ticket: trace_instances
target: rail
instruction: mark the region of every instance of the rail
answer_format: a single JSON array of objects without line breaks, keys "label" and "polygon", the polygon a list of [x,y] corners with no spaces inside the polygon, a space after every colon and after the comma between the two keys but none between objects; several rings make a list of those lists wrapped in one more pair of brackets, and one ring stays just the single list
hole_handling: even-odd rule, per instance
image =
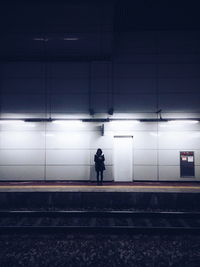
[{"label": "rail", "polygon": [[127,233],[140,234],[142,233],[147,234],[187,234],[185,233],[194,234],[200,234],[200,212],[152,212],[130,211],[86,211],[88,210],[78,211],[72,210],[74,211],[0,211],[0,234],[13,233],[52,233],[50,234],[59,233],[96,233],[123,234]]}]

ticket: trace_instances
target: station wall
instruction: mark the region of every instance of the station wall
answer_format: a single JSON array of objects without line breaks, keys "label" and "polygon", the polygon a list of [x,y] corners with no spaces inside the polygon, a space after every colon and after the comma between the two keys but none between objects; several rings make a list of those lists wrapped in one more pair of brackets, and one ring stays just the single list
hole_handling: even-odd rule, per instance
[{"label": "station wall", "polygon": [[0,67],[0,96],[1,116],[6,117],[10,117],[14,115],[19,116],[58,116],[65,114],[88,114],[88,109],[93,108],[96,114],[103,113],[107,114],[108,109],[113,106],[115,113],[142,113],[141,118],[150,115],[154,116],[156,111],[161,109],[164,114],[171,116],[178,117],[182,114],[186,117],[199,117],[200,111],[199,99],[200,97],[200,91],[199,87],[200,81],[200,35],[198,30],[190,31],[150,31],[118,32],[116,38],[111,60],[98,61],[92,60],[63,62],[53,61],[44,62],[40,61],[14,61],[1,62]]},{"label": "station wall", "polygon": [[[147,122],[132,125],[131,123],[127,126],[116,125],[114,126],[110,123],[105,123],[105,135],[101,137],[100,124],[94,123],[83,123],[79,126],[75,126],[59,125],[51,123],[25,123],[18,125],[5,125],[1,124],[0,139],[0,180],[95,180],[95,172],[93,159],[97,148],[101,147],[106,157],[106,162],[105,180],[114,180],[113,171],[115,166],[113,164],[113,135],[133,135],[133,180],[137,181],[148,180],[166,180],[185,181],[200,180],[200,123],[192,125],[170,125],[166,122],[159,123]],[[195,178],[180,178],[180,151],[194,151],[195,159]]]},{"label": "station wall", "polygon": [[[81,45],[77,45],[78,56],[86,58],[88,52],[88,60],[56,61],[46,61],[36,60],[30,62],[26,60],[20,61],[5,60],[0,62],[0,118],[60,118],[68,116],[90,117],[88,110],[92,108],[95,112],[94,118],[99,116],[108,117],[108,109],[114,107],[114,114],[111,118],[121,114],[125,117],[144,118],[158,118],[156,111],[162,109],[162,118],[200,118],[200,35],[198,30],[182,31],[138,30],[134,32],[115,32],[115,37],[109,31],[105,33],[109,35],[108,59],[90,60],[90,51],[86,51],[82,54]],[[106,158],[106,165],[105,179],[113,180],[113,134],[120,132],[133,135],[134,154],[133,163],[133,180],[200,180],[200,124],[177,126],[179,125],[165,126],[155,123],[146,122],[127,128],[116,129],[105,123],[105,136],[101,136],[99,124],[89,123],[83,128],[66,127],[42,122],[41,123],[17,125],[6,125],[0,124],[0,180],[89,180],[95,177],[93,158],[95,152],[98,147],[103,148]],[[180,171],[179,152],[184,150],[195,151],[195,178],[180,178]],[[62,51],[58,50],[54,55],[61,55]],[[115,39],[112,48],[111,41],[113,36]],[[19,47],[19,55],[23,49],[23,47]],[[32,52],[38,51],[43,53],[34,47]],[[101,51],[96,47],[98,51],[98,59]],[[104,43],[103,52],[107,51]],[[97,46],[95,42],[92,46]],[[92,52],[94,57],[96,52]]]}]

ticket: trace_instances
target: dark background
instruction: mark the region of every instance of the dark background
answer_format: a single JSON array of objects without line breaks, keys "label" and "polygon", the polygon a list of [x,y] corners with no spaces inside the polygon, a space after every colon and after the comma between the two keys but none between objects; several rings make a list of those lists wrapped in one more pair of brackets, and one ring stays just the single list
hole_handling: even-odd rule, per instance
[{"label": "dark background", "polygon": [[110,108],[114,108],[114,113],[135,113],[139,117],[156,116],[156,111],[161,109],[164,115],[170,117],[200,117],[200,25],[198,1],[160,1],[156,0],[130,1],[78,1],[2,1],[0,7],[0,105],[1,117],[25,116],[34,117],[59,116],[59,114],[88,114],[90,108],[96,113],[106,114]]}]

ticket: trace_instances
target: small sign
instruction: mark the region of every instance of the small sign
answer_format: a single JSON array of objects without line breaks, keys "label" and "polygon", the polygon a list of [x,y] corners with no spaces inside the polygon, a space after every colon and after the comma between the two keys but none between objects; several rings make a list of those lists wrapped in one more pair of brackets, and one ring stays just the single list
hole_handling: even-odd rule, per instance
[{"label": "small sign", "polygon": [[183,156],[182,157],[182,161],[186,161],[187,159],[187,157]]},{"label": "small sign", "polygon": [[180,177],[184,178],[185,177],[195,177],[195,165],[194,163],[195,159],[194,155],[194,151],[180,151]]},{"label": "small sign", "polygon": [[194,157],[192,156],[188,156],[188,162],[194,162]]}]

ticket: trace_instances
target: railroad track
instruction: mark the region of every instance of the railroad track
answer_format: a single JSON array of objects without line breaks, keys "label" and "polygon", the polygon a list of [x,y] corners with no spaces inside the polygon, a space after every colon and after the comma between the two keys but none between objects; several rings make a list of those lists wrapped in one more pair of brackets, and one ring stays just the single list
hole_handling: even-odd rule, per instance
[{"label": "railroad track", "polygon": [[200,212],[148,212],[126,211],[0,211],[0,234],[17,233],[65,233],[113,233],[130,233],[137,234],[141,233],[154,234],[184,234],[188,233],[193,234],[200,234]]}]

